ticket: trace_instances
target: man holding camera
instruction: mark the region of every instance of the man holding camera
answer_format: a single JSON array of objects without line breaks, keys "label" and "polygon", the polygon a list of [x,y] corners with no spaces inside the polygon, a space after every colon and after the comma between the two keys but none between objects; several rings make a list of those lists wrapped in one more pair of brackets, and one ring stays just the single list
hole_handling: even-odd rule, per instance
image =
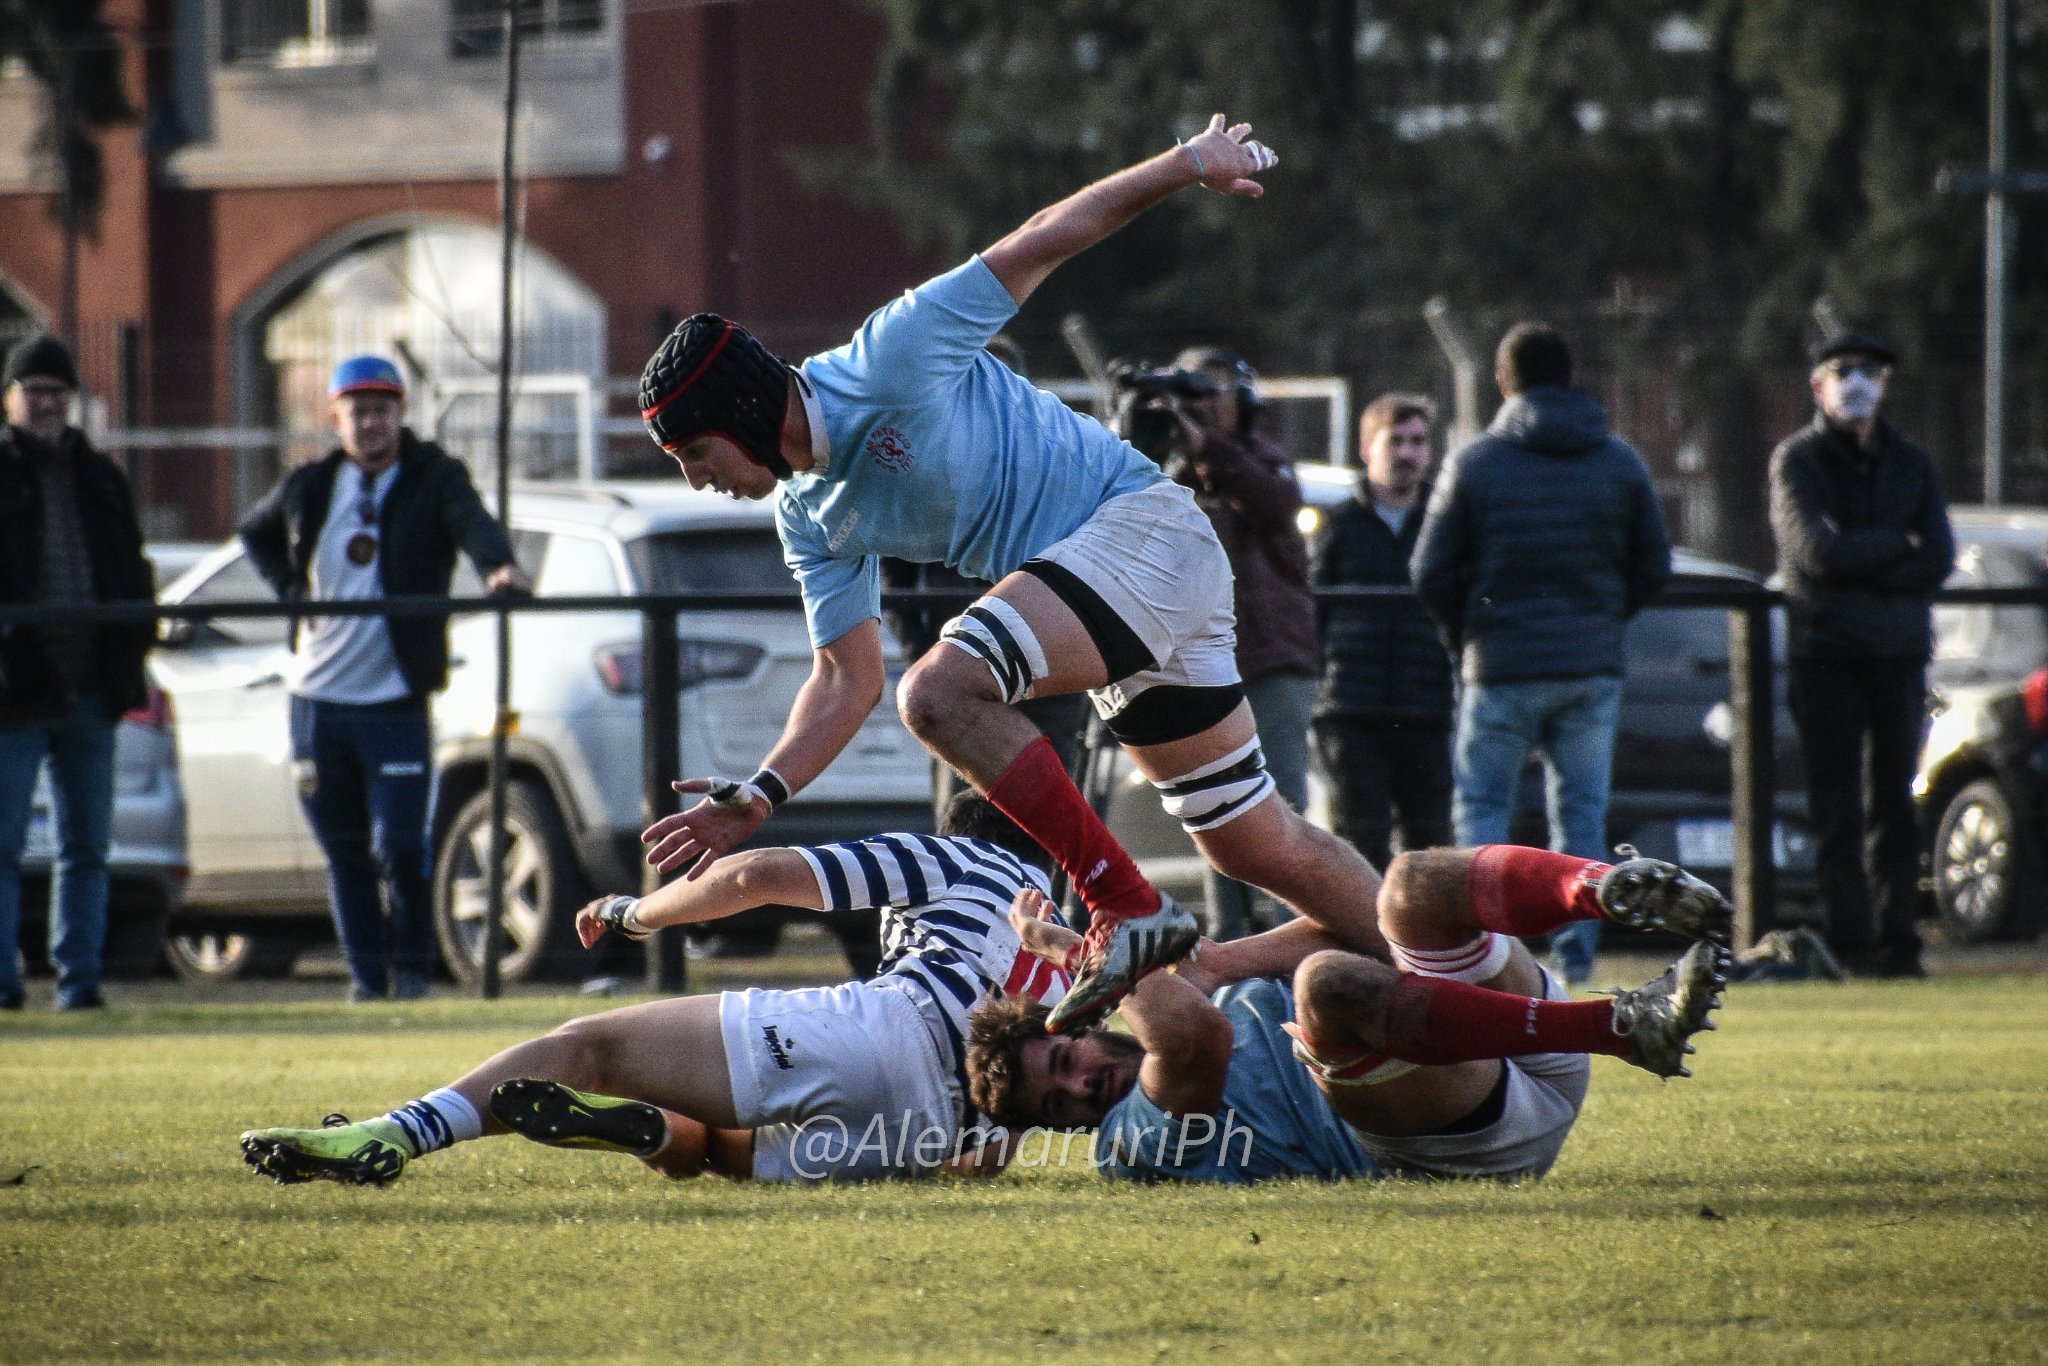
[{"label": "man holding camera", "polygon": [[[1240,357],[1220,347],[1197,347],[1184,352],[1173,362],[1181,393],[1166,403],[1176,422],[1162,466],[1171,479],[1192,491],[1223,546],[1233,572],[1237,667],[1265,753],[1267,769],[1281,797],[1298,812],[1305,807],[1309,731],[1319,660],[1306,544],[1295,520],[1304,502],[1290,452],[1253,427],[1263,405],[1252,368]],[[1221,942],[1261,929],[1253,913],[1254,889],[1211,868],[1205,873],[1209,936]],[[1279,908],[1278,920],[1292,915]]]}]

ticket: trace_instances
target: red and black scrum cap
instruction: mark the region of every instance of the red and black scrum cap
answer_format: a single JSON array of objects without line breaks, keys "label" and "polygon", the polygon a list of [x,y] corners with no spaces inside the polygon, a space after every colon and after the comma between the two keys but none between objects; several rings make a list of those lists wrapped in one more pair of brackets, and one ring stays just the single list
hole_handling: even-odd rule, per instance
[{"label": "red and black scrum cap", "polygon": [[793,471],[780,452],[780,439],[787,406],[792,368],[736,323],[713,313],[698,313],[678,324],[645,366],[640,388],[641,414],[652,440],[671,453],[690,441],[706,435],[724,436],[779,478],[789,478]]}]

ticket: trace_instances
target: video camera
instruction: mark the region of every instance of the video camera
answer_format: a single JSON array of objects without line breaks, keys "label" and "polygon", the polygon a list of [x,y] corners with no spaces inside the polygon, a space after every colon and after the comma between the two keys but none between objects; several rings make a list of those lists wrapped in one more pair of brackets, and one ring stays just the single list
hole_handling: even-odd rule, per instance
[{"label": "video camera", "polygon": [[1109,378],[1112,386],[1111,429],[1156,462],[1164,463],[1181,433],[1175,414],[1180,411],[1183,400],[1204,398],[1217,392],[1217,386],[1207,373],[1199,370],[1147,366],[1140,362],[1116,362],[1110,366]]}]

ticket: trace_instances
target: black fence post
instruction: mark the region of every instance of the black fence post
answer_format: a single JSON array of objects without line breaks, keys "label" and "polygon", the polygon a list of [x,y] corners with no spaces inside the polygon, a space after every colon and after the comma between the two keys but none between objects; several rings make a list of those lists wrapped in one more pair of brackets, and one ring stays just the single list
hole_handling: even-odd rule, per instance
[{"label": "black fence post", "polygon": [[[642,672],[643,736],[643,825],[648,825],[680,809],[680,801],[671,784],[680,778],[680,679],[677,612],[671,608],[647,608],[643,613]],[[655,931],[646,944],[646,986],[651,993],[667,995],[680,994],[686,987],[684,928],[673,927]],[[661,886],[662,873],[643,863],[643,895]]]},{"label": "black fence post", "polygon": [[1733,711],[1732,760],[1733,880],[1736,948],[1747,948],[1776,924],[1775,715],[1770,596],[1760,593],[1754,600],[1729,610],[1731,707]]}]

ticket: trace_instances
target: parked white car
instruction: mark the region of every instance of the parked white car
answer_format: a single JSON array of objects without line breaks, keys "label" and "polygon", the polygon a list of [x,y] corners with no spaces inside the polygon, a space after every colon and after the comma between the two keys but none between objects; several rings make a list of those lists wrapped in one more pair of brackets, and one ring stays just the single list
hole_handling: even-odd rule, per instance
[{"label": "parked white car", "polygon": [[[739,502],[663,482],[528,486],[514,493],[510,518],[515,551],[543,598],[737,591],[792,594],[789,610],[683,612],[680,620],[682,773],[750,773],[779,734],[811,665],[810,647],[767,504]],[[219,618],[178,630],[151,663],[156,681],[174,700],[189,813],[191,878],[185,906],[174,923],[173,963],[191,977],[285,970],[307,943],[328,938],[324,861],[303,818],[292,780],[287,723],[285,619]],[[594,889],[637,889],[641,882],[641,616],[627,611],[514,615],[512,634],[514,733],[509,741],[506,980],[571,972],[587,961],[575,946],[573,912]],[[451,684],[436,700],[435,906],[444,958],[461,979],[479,973],[490,834],[487,768],[496,693],[496,619],[489,613],[457,618],[451,627]],[[838,762],[777,815],[764,835],[778,842],[809,842],[931,826],[929,758],[896,716],[893,690],[903,663],[890,647],[891,690]],[[270,601],[270,592],[231,541],[166,590],[165,601],[190,604]],[[480,591],[465,563],[453,591],[460,597]]]}]

